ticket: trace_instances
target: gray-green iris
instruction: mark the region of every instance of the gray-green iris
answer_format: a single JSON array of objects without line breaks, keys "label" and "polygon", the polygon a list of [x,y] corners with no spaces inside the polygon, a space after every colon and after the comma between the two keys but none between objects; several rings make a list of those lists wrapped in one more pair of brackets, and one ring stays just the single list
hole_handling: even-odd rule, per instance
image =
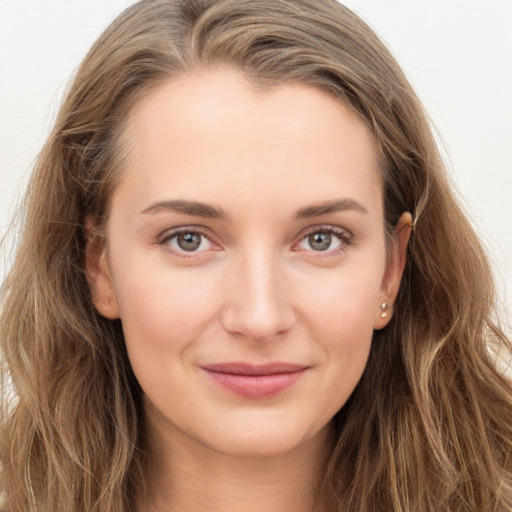
[{"label": "gray-green iris", "polygon": [[332,238],[329,233],[316,233],[309,235],[308,240],[311,248],[318,251],[325,251],[330,247]]}]

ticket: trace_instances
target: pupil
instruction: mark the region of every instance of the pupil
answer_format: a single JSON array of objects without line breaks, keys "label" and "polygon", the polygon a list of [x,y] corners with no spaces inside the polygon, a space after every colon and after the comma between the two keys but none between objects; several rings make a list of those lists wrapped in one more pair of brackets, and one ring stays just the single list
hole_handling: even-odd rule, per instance
[{"label": "pupil", "polygon": [[180,248],[186,251],[193,251],[200,247],[201,241],[201,235],[194,233],[183,233],[178,235],[177,242]]},{"label": "pupil", "polygon": [[324,251],[328,249],[331,244],[331,235],[328,233],[315,233],[309,236],[309,243],[312,248],[319,251]]}]

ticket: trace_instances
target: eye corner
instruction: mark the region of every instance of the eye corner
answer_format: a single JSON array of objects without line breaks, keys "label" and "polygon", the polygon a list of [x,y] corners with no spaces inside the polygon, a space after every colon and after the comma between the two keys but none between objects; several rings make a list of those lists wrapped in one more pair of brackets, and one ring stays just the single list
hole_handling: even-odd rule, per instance
[{"label": "eye corner", "polygon": [[[316,258],[334,256],[344,252],[354,243],[354,235],[348,230],[339,226],[319,224],[307,228],[300,233],[297,241],[290,249],[295,252],[302,251],[314,254]],[[311,237],[318,234],[327,235],[327,239],[319,240],[319,247],[315,248],[311,246]],[[338,241],[335,247],[331,247],[332,242],[337,239]],[[324,249],[321,244],[325,245],[326,240],[328,244]],[[303,244],[309,244],[309,247],[302,247]]]},{"label": "eye corner", "polygon": [[[159,246],[167,253],[180,258],[198,258],[203,256],[207,253],[213,251],[217,252],[223,249],[221,245],[215,241],[213,236],[204,229],[197,226],[180,226],[174,228],[168,229],[164,231],[156,238],[155,245]],[[183,239],[180,243],[179,236],[191,235],[190,240]],[[189,244],[187,248],[183,245]]]}]

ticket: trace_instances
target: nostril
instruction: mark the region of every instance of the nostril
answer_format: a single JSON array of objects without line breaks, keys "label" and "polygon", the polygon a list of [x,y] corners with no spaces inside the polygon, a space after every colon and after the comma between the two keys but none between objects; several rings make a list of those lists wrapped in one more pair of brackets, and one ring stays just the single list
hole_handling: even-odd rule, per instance
[{"label": "nostril", "polygon": [[278,337],[282,337],[291,330],[295,322],[295,317],[291,308],[285,304],[272,304],[268,303],[257,305],[253,305],[249,302],[234,302],[227,307],[221,314],[221,321],[224,329],[233,335],[246,338],[253,341],[260,341]]}]

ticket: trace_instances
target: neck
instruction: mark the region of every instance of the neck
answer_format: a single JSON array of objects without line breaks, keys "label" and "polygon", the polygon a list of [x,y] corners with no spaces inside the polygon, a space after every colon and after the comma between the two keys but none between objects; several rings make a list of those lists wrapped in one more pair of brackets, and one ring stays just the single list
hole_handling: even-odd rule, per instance
[{"label": "neck", "polygon": [[191,439],[179,432],[173,431],[171,436],[157,436],[148,429],[149,447],[145,473],[146,488],[138,497],[137,512],[196,512],[207,510],[213,512],[253,512],[270,509],[275,512],[301,512],[324,511],[325,507],[318,503],[316,492],[325,462],[326,448],[329,444],[329,427],[295,449],[282,454],[262,457],[254,456],[233,456],[220,453]]}]

